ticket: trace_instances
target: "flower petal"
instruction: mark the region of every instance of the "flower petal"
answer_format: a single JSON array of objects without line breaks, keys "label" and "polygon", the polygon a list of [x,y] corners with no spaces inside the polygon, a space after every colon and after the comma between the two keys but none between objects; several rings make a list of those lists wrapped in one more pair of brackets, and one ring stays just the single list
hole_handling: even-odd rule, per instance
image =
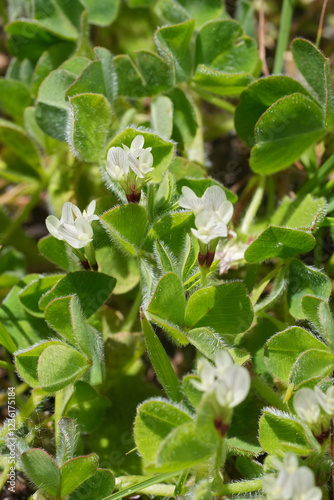
[{"label": "flower petal", "polygon": [[45,223],[47,228],[50,234],[54,237],[59,240],[63,240],[63,238],[60,232],[59,231],[60,222],[58,218],[57,219],[54,215],[50,215],[46,218]]}]

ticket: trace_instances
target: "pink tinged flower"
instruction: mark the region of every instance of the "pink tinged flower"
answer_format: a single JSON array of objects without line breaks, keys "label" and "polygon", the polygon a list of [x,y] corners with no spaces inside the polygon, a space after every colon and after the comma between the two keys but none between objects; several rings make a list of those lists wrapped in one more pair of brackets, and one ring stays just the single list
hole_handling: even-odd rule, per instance
[{"label": "pink tinged flower", "polygon": [[129,171],[129,161],[128,154],[120,147],[113,147],[109,149],[107,156],[107,162],[106,169],[108,173],[113,180],[117,180],[119,181],[124,179],[128,175]]}]

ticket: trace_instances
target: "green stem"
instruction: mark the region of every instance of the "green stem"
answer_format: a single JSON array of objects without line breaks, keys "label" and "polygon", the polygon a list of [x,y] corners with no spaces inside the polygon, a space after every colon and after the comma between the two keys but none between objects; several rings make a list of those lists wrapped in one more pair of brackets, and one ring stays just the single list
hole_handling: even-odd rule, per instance
[{"label": "green stem", "polygon": [[7,361],[0,360],[0,368],[3,368],[9,371],[15,371],[15,366],[10,363],[6,362]]},{"label": "green stem", "polygon": [[298,197],[303,196],[309,193],[318,190],[319,184],[326,180],[329,174],[331,174],[334,168],[334,154],[328,158],[325,162],[318,170],[298,192]]},{"label": "green stem", "polygon": [[183,471],[180,476],[178,480],[174,490],[173,497],[175,497],[178,495],[182,494],[183,490],[184,487],[189,473],[189,469],[188,469],[184,471]]},{"label": "green stem", "polygon": [[192,82],[191,86],[196,92],[198,95],[215,106],[230,112],[230,113],[234,114],[235,112],[236,107],[232,104],[226,101],[215,96],[209,92],[204,90],[200,87],[193,83]]},{"label": "green stem", "polygon": [[139,313],[139,308],[141,304],[142,298],[141,291],[139,290],[132,305],[128,315],[122,326],[122,331],[125,331],[130,332],[134,324],[138,317]]},{"label": "green stem", "polygon": [[261,282],[257,284],[254,288],[252,293],[251,298],[253,305],[255,305],[263,292],[272,279],[277,273],[283,264],[281,262],[277,264],[275,268],[262,279]]},{"label": "green stem", "polygon": [[226,459],[227,453],[227,449],[226,440],[220,437],[217,447],[214,470],[217,472],[221,469],[220,468],[224,466]]},{"label": "green stem", "polygon": [[280,27],[277,46],[276,50],[273,70],[273,74],[280,74],[283,70],[284,58],[284,54],[288,44],[294,4],[294,0],[284,0],[280,22]]},{"label": "green stem", "polygon": [[283,402],[280,395],[270,386],[263,379],[258,376],[254,376],[251,381],[251,387],[253,391],[256,394],[267,403],[273,406],[282,411],[286,411],[287,407]]},{"label": "green stem", "polygon": [[[142,480],[144,476],[135,476],[131,479],[135,481],[141,480],[133,485],[124,488],[113,494],[109,496],[104,498],[104,500],[117,500],[133,494],[133,493],[142,492],[146,493],[148,490],[146,489],[152,486],[157,488],[156,492],[150,491],[148,494],[161,496],[173,496],[175,485],[168,485],[158,484],[162,481],[165,481],[180,474],[180,470],[179,472],[172,472],[160,474],[154,477],[147,479]],[[120,477],[116,479],[116,489],[127,483],[131,480],[128,475],[124,477]],[[166,493],[165,487],[169,486],[171,489],[170,493]],[[163,493],[162,495],[159,493]]]},{"label": "green stem", "polygon": [[220,495],[229,495],[253,492],[261,490],[263,486],[263,479],[254,479],[256,480],[243,481],[239,482],[231,483],[224,485],[220,492],[219,491]]},{"label": "green stem", "polygon": [[246,212],[246,214],[243,220],[241,228],[241,234],[247,234],[250,226],[254,219],[263,199],[265,183],[265,176],[260,176],[259,183],[251,202]]}]

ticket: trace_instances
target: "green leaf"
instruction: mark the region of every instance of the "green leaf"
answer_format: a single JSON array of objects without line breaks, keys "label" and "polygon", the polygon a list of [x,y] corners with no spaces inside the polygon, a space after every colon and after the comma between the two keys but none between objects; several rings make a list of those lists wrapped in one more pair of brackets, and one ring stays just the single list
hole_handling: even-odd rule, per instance
[{"label": "green leaf", "polygon": [[324,104],[326,103],[327,92],[326,85],[326,81],[324,71],[324,67],[327,60],[326,58],[316,46],[309,41],[301,38],[298,38],[292,41],[292,52],[294,60],[298,68],[311,88],[315,93],[318,99]]},{"label": "green leaf", "polygon": [[289,384],[293,383],[296,388],[305,381],[314,378],[325,377],[330,376],[334,368],[334,354],[325,350],[313,349],[309,349],[299,355],[292,368],[289,378]]},{"label": "green leaf", "polygon": [[189,468],[206,461],[214,454],[215,450],[210,441],[208,442],[200,437],[194,424],[191,421],[180,426],[169,434],[161,444],[157,458],[157,469],[164,472]]},{"label": "green leaf", "polygon": [[157,183],[161,182],[162,178],[173,158],[174,150],[174,144],[163,139],[159,136],[150,132],[146,132],[141,130],[137,130],[133,128],[127,128],[113,139],[109,144],[107,150],[111,147],[118,146],[122,147],[122,143],[129,147],[130,147],[132,140],[138,135],[142,135],[144,138],[144,148],[151,147],[154,160],[153,166],[154,170],[150,174],[150,178],[153,183]]},{"label": "green leaf", "polygon": [[226,350],[226,346],[223,339],[219,335],[209,328],[200,327],[202,328],[196,328],[191,330],[186,333],[187,338],[190,343],[195,346],[198,351],[210,359],[214,361],[217,352],[221,351]]},{"label": "green leaf", "polygon": [[310,295],[327,300],[331,294],[331,281],[327,276],[319,271],[307,266],[297,259],[293,259],[289,265],[288,285],[287,294],[287,298],[290,314],[298,319],[305,319],[305,315],[302,306],[302,300],[305,295]]},{"label": "green leaf", "polygon": [[[195,84],[214,94],[225,96],[237,96],[249,85],[254,81],[253,76],[247,72],[231,73],[220,71],[209,67],[203,64],[199,64],[196,69],[195,74],[192,79]],[[248,121],[251,119],[248,116]]]},{"label": "green leaf", "polygon": [[47,236],[40,240],[38,244],[38,248],[41,254],[45,257],[50,261],[60,268],[69,271],[73,271],[75,266],[74,267],[74,262],[78,260],[68,245],[66,245],[65,241],[58,240],[51,236]]},{"label": "green leaf", "polygon": [[54,33],[60,37],[71,40],[76,40],[78,36],[78,31],[66,14],[61,8],[59,4],[56,0],[34,0],[34,18],[49,31]]},{"label": "green leaf", "polygon": [[195,28],[197,29],[207,22],[220,17],[223,15],[223,6],[221,0],[178,0],[178,4],[179,4],[189,13],[189,17],[195,19]]},{"label": "green leaf", "polygon": [[141,404],[138,408],[134,428],[134,434],[137,447],[139,452],[146,462],[155,462],[157,453],[162,442],[173,430],[183,424],[193,422],[188,413],[166,401],[158,400],[151,400]]},{"label": "green leaf", "polygon": [[69,87],[75,80],[76,76],[68,71],[59,69],[51,72],[45,79],[39,88],[36,111],[36,118],[37,122],[43,131],[50,136],[61,141],[66,141],[66,125],[67,121],[68,105],[65,98],[66,92]]},{"label": "green leaf", "polygon": [[169,359],[159,339],[153,330],[144,313],[141,318],[142,327],[145,337],[147,351],[157,376],[167,395],[172,401],[180,402],[185,398],[181,388],[180,383],[176,375]]},{"label": "green leaf", "polygon": [[[172,65],[162,58],[152,52],[144,50],[134,52],[134,60],[145,82],[145,95],[150,96],[154,96],[171,87],[175,84],[175,76]],[[169,138],[166,134],[160,134],[164,137]],[[163,97],[162,95],[157,97]]]},{"label": "green leaf", "polygon": [[60,494],[61,482],[61,472],[55,460],[43,450],[39,449],[31,449],[22,453],[21,458],[23,466],[25,472],[37,487],[42,489],[43,491],[52,496],[58,498]]},{"label": "green leaf", "polygon": [[23,349],[32,345],[40,342],[50,336],[50,331],[43,319],[35,317],[26,312],[19,300],[18,295],[27,285],[40,277],[36,274],[26,276],[15,285],[3,301],[0,307],[0,320],[16,345],[18,349]]},{"label": "green leaf", "polygon": [[69,72],[75,74],[73,75],[79,76],[82,72],[91,62],[89,58],[81,56],[74,56],[64,61],[59,67],[59,69],[61,69],[69,71]]},{"label": "green leaf", "polygon": [[123,294],[133,289],[139,283],[139,273],[137,259],[130,257],[124,258],[124,255],[120,252],[115,247],[111,248],[110,245],[102,247],[96,249],[96,258],[99,268],[99,272],[113,276],[116,280],[116,285],[113,291],[113,295]]},{"label": "green leaf", "polygon": [[204,25],[197,35],[195,53],[195,67],[201,64],[217,70],[221,70],[225,73],[253,73],[258,65],[258,56],[257,49],[254,39],[244,35],[241,25],[237,22],[233,20],[218,20],[211,21]]},{"label": "green leaf", "polygon": [[185,299],[183,287],[180,279],[175,273],[166,273],[159,281],[154,291],[153,296],[147,308],[147,312],[152,320],[159,326],[161,327],[175,339],[180,343],[184,345],[188,343],[182,331],[182,328],[184,324],[185,306]]},{"label": "green leaf", "polygon": [[0,78],[0,109],[6,114],[14,117],[15,118],[22,116],[25,108],[30,105],[31,99],[30,93],[26,85],[19,81],[5,78]]},{"label": "green leaf", "polygon": [[262,446],[265,451],[270,454],[283,456],[286,452],[292,452],[300,456],[308,456],[314,451],[312,446],[307,437],[306,432],[302,425],[287,414],[276,411],[266,410],[261,418],[260,422],[259,439]]},{"label": "green leaf", "polygon": [[58,441],[56,450],[57,454],[56,459],[58,464],[61,465],[68,460],[74,457],[77,446],[77,431],[76,424],[75,420],[67,417],[62,417],[58,422]]},{"label": "green leaf", "polygon": [[191,145],[195,137],[198,127],[198,125],[194,103],[189,95],[188,95],[181,89],[176,87],[168,94],[173,104],[173,138],[178,144],[178,148],[187,150]]},{"label": "green leaf", "polygon": [[205,171],[201,165],[181,157],[175,157],[171,163],[169,167],[169,172],[171,172],[177,182],[181,180],[185,177],[194,179],[195,178],[201,178],[205,176]]},{"label": "green leaf", "polygon": [[158,95],[151,103],[151,123],[152,127],[159,135],[168,139],[171,137],[173,128],[173,104],[170,98],[162,95]]},{"label": "green leaf", "polygon": [[185,320],[188,328],[197,328],[202,327],[211,328],[219,334],[235,334],[245,332],[251,326],[253,319],[253,310],[252,305],[245,288],[241,282],[235,282],[204,288],[197,291],[191,296],[187,304]]},{"label": "green leaf", "polygon": [[61,496],[66,496],[72,492],[85,481],[95,474],[98,468],[98,457],[95,453],[87,456],[80,456],[67,461],[60,467],[61,473]]},{"label": "green leaf", "polygon": [[168,24],[174,24],[181,23],[192,18],[190,15],[180,4],[178,0],[157,0],[156,4],[154,8],[154,12],[156,13],[157,17],[161,19],[163,23]]},{"label": "green leaf", "polygon": [[306,253],[313,249],[316,243],[315,239],[310,233],[298,230],[283,227],[273,226],[269,226],[255,239],[247,249],[245,253],[245,259],[250,263],[256,263],[271,258],[280,257],[278,258],[287,259],[293,257],[300,253]]},{"label": "green leaf", "polygon": [[38,152],[34,144],[28,137],[22,128],[6,120],[0,119],[0,142],[4,144],[23,160],[31,166],[40,177],[42,173],[42,169]]},{"label": "green leaf", "polygon": [[139,70],[132,60],[129,55],[118,55],[113,58],[118,88],[118,96],[124,96],[137,98],[140,97],[144,97],[146,94],[145,83],[144,79]]},{"label": "green leaf", "polygon": [[104,396],[100,396],[93,387],[86,382],[82,381],[78,381],[75,385],[74,391],[66,406],[66,414],[67,416],[75,419],[79,428],[80,432],[86,433],[90,433],[96,429],[102,421],[105,415],[106,408],[110,406],[110,402],[108,398]]},{"label": "green leaf", "polygon": [[76,96],[76,95],[89,93],[94,94],[102,94],[112,103],[116,93],[114,80],[116,75],[113,61],[111,53],[105,49],[102,53],[102,48],[98,48],[100,49],[97,55],[99,59],[91,62],[85,68],[72,85],[68,89],[66,93],[67,98]]},{"label": "green leaf", "polygon": [[114,489],[115,483],[115,479],[111,471],[106,469],[98,469],[96,473],[92,477],[88,479],[77,488],[70,496],[70,500],[82,500],[90,498],[94,498],[94,500],[103,500],[111,494]]},{"label": "green leaf", "polygon": [[193,227],[193,222],[194,220],[192,212],[173,212],[175,213],[163,215],[152,227],[148,235],[148,240],[160,240],[164,245],[172,254],[177,255],[180,251],[181,242],[185,237],[186,233],[190,232],[190,228]]},{"label": "green leaf", "polygon": [[265,361],[269,369],[273,376],[287,383],[288,381],[290,373],[295,362],[299,355],[310,349],[316,349],[329,353],[328,347],[310,333],[302,328],[298,327],[291,327],[286,330],[278,333],[269,339],[265,346],[264,353]]},{"label": "green leaf", "polygon": [[327,301],[320,299],[316,297],[305,295],[302,300],[302,308],[305,316],[317,329],[330,345],[333,350],[334,346],[334,321]]},{"label": "green leaf", "polygon": [[99,273],[79,271],[78,272],[70,273],[58,282],[52,290],[42,298],[39,305],[43,311],[52,300],[61,297],[76,294],[79,300],[81,306],[87,318],[99,309],[109,297],[112,292],[116,282],[115,278]]},{"label": "green leaf", "polygon": [[9,47],[12,54],[22,59],[26,57],[35,62],[47,48],[60,41],[60,40],[56,33],[51,32],[36,20],[31,20],[25,19],[23,20],[17,20],[6,25],[6,32],[10,34],[9,43]]},{"label": "green leaf", "polygon": [[240,137],[249,147],[253,147],[255,144],[254,130],[257,122],[266,110],[273,104],[280,99],[289,95],[298,93],[310,96],[306,89],[297,81],[287,76],[279,75],[273,75],[268,77],[262,78],[251,84],[242,93],[240,97],[240,101],[235,114],[235,124],[236,132]]},{"label": "green leaf", "polygon": [[286,227],[300,229],[308,231],[314,231],[322,222],[324,218],[326,210],[326,202],[325,198],[314,198],[311,194],[307,194],[304,198],[298,198],[294,200],[288,197],[284,197],[280,205],[273,215],[270,221],[272,225],[284,226]]},{"label": "green leaf", "polygon": [[101,216],[101,221],[110,234],[113,240],[120,250],[124,250],[129,254],[133,256],[137,255],[142,245],[147,229],[147,217],[145,208],[136,204],[130,203],[125,205],[121,205],[110,210]]},{"label": "green leaf", "polygon": [[24,288],[18,295],[19,299],[25,310],[34,316],[40,317],[44,317],[43,313],[40,310],[38,305],[39,301],[43,295],[49,291],[58,281],[64,277],[64,275],[52,275],[50,276],[41,277],[33,281]]},{"label": "green leaf", "polygon": [[106,143],[109,133],[109,129],[111,122],[111,111],[107,100],[103,95],[97,94],[83,94],[70,98],[71,115],[70,119],[71,129],[71,135],[68,139],[75,150],[84,160],[89,162],[100,161],[104,154]]},{"label": "green leaf", "polygon": [[194,28],[195,23],[192,19],[176,25],[163,27],[158,29],[155,34],[158,51],[164,54],[166,58],[170,61],[174,68],[177,83],[189,80],[191,69],[191,54],[189,46]]},{"label": "green leaf", "polygon": [[59,344],[57,345],[50,345],[41,354],[38,361],[38,378],[41,386],[45,391],[53,393],[63,388],[72,383],[83,375],[90,367],[86,358],[76,350],[68,346]]},{"label": "green leaf", "polygon": [[0,323],[0,345],[1,345],[11,354],[13,354],[17,349],[17,347],[10,335],[2,323],[1,321]]},{"label": "green leaf", "polygon": [[113,22],[117,15],[119,7],[119,0],[100,0],[97,2],[94,0],[79,0],[88,11],[88,19],[89,23],[100,26],[109,26]]},{"label": "green leaf", "polygon": [[203,393],[198,389],[197,389],[193,383],[193,381],[201,382],[200,381],[200,377],[196,375],[186,375],[183,379],[183,388],[185,393],[187,397],[191,403],[195,408],[200,404],[202,397]]},{"label": "green leaf", "polygon": [[[255,132],[255,140],[256,144],[251,152],[250,165],[254,172],[266,175],[277,172],[286,168],[299,159],[302,154],[313,144],[322,139],[326,133],[323,112],[313,99],[298,93],[277,100],[261,117],[256,123]],[[312,115],[312,120],[307,119]]]},{"label": "green leaf", "polygon": [[40,356],[44,350],[51,346],[55,345],[60,346],[65,346],[59,341],[53,340],[51,341],[46,341],[39,344],[26,349],[15,354],[15,363],[17,370],[21,377],[30,387],[35,388],[39,387],[40,385],[38,378],[38,361]]}]

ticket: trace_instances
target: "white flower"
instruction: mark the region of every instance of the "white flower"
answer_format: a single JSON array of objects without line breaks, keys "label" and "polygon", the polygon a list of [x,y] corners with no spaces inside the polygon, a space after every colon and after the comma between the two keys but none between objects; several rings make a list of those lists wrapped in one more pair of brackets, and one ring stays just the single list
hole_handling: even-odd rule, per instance
[{"label": "white flower", "polygon": [[72,203],[72,208],[73,212],[77,218],[81,216],[85,218],[88,222],[92,222],[94,220],[99,220],[98,216],[94,214],[96,207],[96,200],[92,200],[86,209],[81,213],[80,209],[73,204]]},{"label": "white flower", "polygon": [[229,246],[224,247],[222,251],[216,254],[220,259],[220,263],[219,268],[220,274],[226,273],[230,268],[233,263],[242,260],[244,257],[245,251],[247,248],[247,244],[237,243],[236,244]]},{"label": "white flower", "polygon": [[314,392],[320,405],[327,414],[331,416],[334,416],[334,386],[330,386],[327,390],[326,394],[321,391],[319,387],[315,387]]},{"label": "white flower", "polygon": [[154,170],[153,166],[153,156],[150,150],[152,148],[148,148],[141,151],[137,158],[130,153],[128,157],[129,159],[129,163],[130,167],[135,174],[140,178],[145,178],[146,174]]},{"label": "white flower", "polygon": [[277,476],[272,475],[268,475],[264,477],[263,487],[267,495],[268,500],[321,500],[322,494],[320,488],[316,487],[313,473],[307,466],[298,467],[298,458],[292,453],[288,453],[284,456],[283,463],[277,461],[278,472]]},{"label": "white flower", "polygon": [[106,169],[112,179],[120,181],[124,179],[128,175],[129,171],[129,161],[128,154],[120,147],[111,147],[108,152],[107,157],[107,164]]},{"label": "white flower", "polygon": [[226,237],[228,233],[227,227],[225,223],[217,219],[214,213],[210,211],[205,211],[200,212],[195,219],[195,224],[197,229],[191,228],[192,232],[196,238],[206,245],[210,243],[210,241],[214,240],[220,237]]},{"label": "white flower", "polygon": [[212,213],[217,221],[225,223],[225,225],[229,222],[233,214],[233,206],[231,202],[227,201],[224,190],[218,186],[209,186],[201,198],[197,197],[193,190],[186,186],[182,186],[182,191],[183,197],[179,200],[179,204],[182,208],[191,209],[196,217],[201,211],[207,211]]},{"label": "white flower", "polygon": [[[144,143],[144,137],[141,135],[137,135],[133,140],[130,146],[130,148],[123,144],[123,148],[126,153],[132,153],[135,157],[139,157],[138,156],[143,149]],[[148,151],[151,151],[152,148],[147,148]]]},{"label": "white flower", "polygon": [[221,407],[228,408],[233,408],[243,401],[249,392],[250,384],[250,377],[247,369],[241,366],[235,365],[229,354],[225,350],[217,353],[214,367],[211,363],[204,359],[200,372],[201,382],[193,381],[194,386],[205,392],[214,392],[218,403]]},{"label": "white flower", "polygon": [[302,466],[296,470],[292,477],[293,487],[293,494],[290,500],[322,500],[322,494],[321,489],[315,486],[315,482],[313,473],[307,466]]},{"label": "white flower", "polygon": [[182,192],[183,196],[179,201],[179,205],[183,208],[192,210],[195,216],[199,214],[203,209],[204,208],[204,204],[202,198],[197,197],[193,190],[186,186],[182,186]]},{"label": "white flower", "polygon": [[46,220],[46,226],[51,235],[60,240],[64,240],[71,246],[78,249],[83,248],[93,240],[93,231],[91,225],[92,221],[100,219],[94,213],[96,206],[96,202],[94,199],[88,206],[86,210],[81,213],[80,209],[73,204],[69,202],[64,203],[60,220],[52,215],[48,216]]},{"label": "white flower", "polygon": [[64,239],[59,230],[60,227],[65,223],[69,224],[73,224],[74,222],[72,207],[73,206],[71,202],[66,202],[63,204],[61,218],[60,220],[53,215],[49,215],[46,220],[46,226],[50,234],[57,239],[62,240]]},{"label": "white flower", "polygon": [[294,396],[293,403],[294,408],[298,416],[305,422],[312,427],[313,426],[317,426],[319,421],[320,415],[320,408],[319,401],[316,394],[312,389],[308,388],[302,388],[298,390]]},{"label": "white flower", "polygon": [[81,216],[76,218],[73,225],[64,223],[60,229],[61,234],[67,243],[74,248],[80,249],[85,247],[89,243],[93,240],[93,231],[90,222],[88,222],[87,218]]}]

